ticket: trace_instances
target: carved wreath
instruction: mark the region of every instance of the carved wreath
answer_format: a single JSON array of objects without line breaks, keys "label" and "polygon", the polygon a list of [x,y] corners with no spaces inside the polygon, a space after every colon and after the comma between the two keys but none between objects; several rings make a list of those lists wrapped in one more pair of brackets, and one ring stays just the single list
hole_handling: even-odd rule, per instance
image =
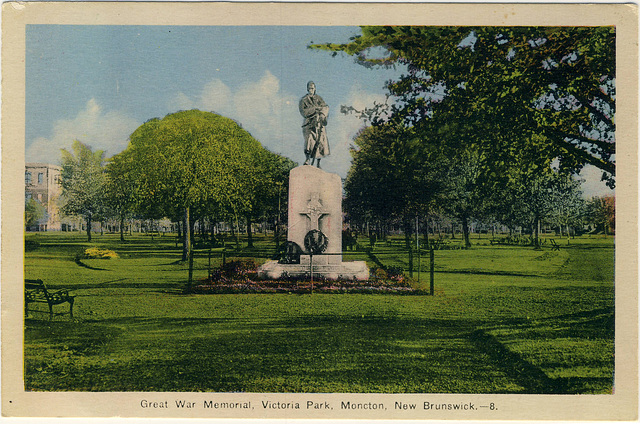
[{"label": "carved wreath", "polygon": [[328,243],[328,239],[321,231],[317,230],[310,230],[306,235],[304,239],[304,244],[306,251],[312,254],[320,254],[326,250]]}]

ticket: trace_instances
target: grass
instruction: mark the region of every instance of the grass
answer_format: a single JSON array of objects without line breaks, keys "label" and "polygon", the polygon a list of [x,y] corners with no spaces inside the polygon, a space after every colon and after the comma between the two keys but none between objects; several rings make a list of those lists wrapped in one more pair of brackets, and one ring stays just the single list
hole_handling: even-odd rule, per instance
[{"label": "grass", "polygon": [[[50,391],[358,392],[410,393],[611,393],[613,386],[614,344],[614,254],[612,238],[586,236],[562,242],[560,251],[514,246],[490,246],[487,238],[475,239],[473,250],[436,250],[435,296],[395,296],[348,294],[268,294],[182,295],[187,273],[174,237],[151,237],[135,235],[122,244],[116,235],[96,236],[91,244],[79,233],[26,235],[28,241],[38,240],[37,247],[25,253],[25,278],[41,278],[50,286],[71,289],[77,297],[74,309],[75,322],[60,316],[49,322],[45,314],[33,314],[25,320],[25,386],[27,390]],[[378,244],[369,255],[366,251],[345,254],[345,260],[366,260],[374,267],[374,258],[388,266],[407,266],[407,254],[396,244]],[[78,252],[92,246],[117,252],[118,259],[85,259],[74,261]],[[232,256],[258,254],[264,262],[273,248],[268,239],[257,236],[255,249],[228,253]],[[203,250],[195,261],[195,279],[207,277],[208,253]],[[427,261],[423,256],[419,287],[428,288]],[[221,258],[214,255],[212,265],[220,264]]]}]

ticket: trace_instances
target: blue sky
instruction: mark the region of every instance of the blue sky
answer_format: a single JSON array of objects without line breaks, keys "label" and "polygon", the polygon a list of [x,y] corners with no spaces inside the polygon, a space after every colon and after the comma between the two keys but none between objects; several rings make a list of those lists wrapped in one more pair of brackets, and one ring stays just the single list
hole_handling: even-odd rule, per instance
[{"label": "blue sky", "polygon": [[[145,121],[180,110],[196,108],[221,114],[236,120],[266,147],[300,163],[304,160],[301,127],[302,119],[298,111],[298,101],[306,92],[306,81],[315,80],[319,93],[331,108],[327,129],[332,155],[323,161],[323,169],[345,176],[350,164],[349,146],[354,135],[364,124],[355,117],[340,114],[340,105],[365,106],[384,99],[384,82],[399,74],[399,70],[368,69],[356,64],[351,57],[310,50],[306,47],[313,42],[345,42],[360,31],[357,27],[244,26],[110,26],[28,25],[26,31],[26,162],[59,163],[61,148],[69,148],[75,138],[97,149],[105,150],[108,157],[126,148],[129,135]],[[586,194],[605,192],[597,171],[587,170]]]}]

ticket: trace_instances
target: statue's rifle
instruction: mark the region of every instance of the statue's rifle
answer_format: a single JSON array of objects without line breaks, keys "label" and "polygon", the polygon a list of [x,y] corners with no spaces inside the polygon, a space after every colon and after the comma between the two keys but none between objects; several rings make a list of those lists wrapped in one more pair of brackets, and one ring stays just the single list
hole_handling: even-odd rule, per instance
[{"label": "statue's rifle", "polygon": [[311,158],[315,158],[315,155],[318,148],[318,145],[320,141],[320,137],[322,125],[318,115],[319,113],[320,112],[316,112],[314,116],[315,123],[315,127],[316,139],[314,145],[314,146],[310,155]]}]

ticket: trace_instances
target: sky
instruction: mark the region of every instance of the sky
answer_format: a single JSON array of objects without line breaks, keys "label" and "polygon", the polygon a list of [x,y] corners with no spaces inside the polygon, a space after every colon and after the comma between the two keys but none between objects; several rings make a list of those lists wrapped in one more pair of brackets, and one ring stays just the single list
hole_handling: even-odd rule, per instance
[{"label": "sky", "polygon": [[[129,135],[140,125],[152,118],[161,118],[178,110],[197,109],[214,112],[234,119],[266,147],[299,163],[304,161],[301,117],[298,110],[298,102],[306,93],[306,83],[311,80],[316,83],[318,93],[330,107],[327,131],[332,155],[322,160],[323,169],[345,178],[351,162],[349,150],[353,137],[364,123],[354,116],[339,113],[341,104],[360,108],[385,99],[384,82],[400,75],[400,69],[369,69],[355,63],[352,57],[307,49],[310,43],[345,42],[361,31],[355,27],[242,26],[115,26],[26,25],[26,161],[60,164],[60,148],[69,148],[75,138],[97,150],[104,150],[108,158],[127,147]],[[585,196],[611,193],[599,180],[600,172],[589,167],[583,172]]]}]

